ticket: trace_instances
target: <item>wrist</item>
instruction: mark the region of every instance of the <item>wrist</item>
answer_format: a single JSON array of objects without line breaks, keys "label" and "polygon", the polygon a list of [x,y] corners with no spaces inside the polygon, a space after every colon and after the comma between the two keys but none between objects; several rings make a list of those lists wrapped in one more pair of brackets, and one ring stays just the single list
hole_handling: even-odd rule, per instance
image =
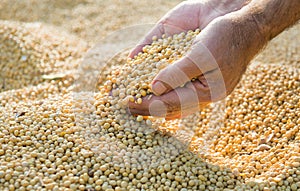
[{"label": "wrist", "polygon": [[291,26],[295,23],[300,19],[300,0],[267,0],[263,1],[259,0],[252,0],[248,5],[244,7],[244,14],[251,15],[257,24],[259,29],[261,33],[264,37],[268,41],[272,39],[282,32],[282,31]]},{"label": "wrist", "polygon": [[245,50],[241,52],[243,53],[241,60],[242,59],[244,59],[246,64],[245,68],[249,64],[252,59],[264,48],[268,41],[265,30],[268,30],[266,29],[261,27],[260,25],[252,15],[253,14],[249,14],[242,9],[241,10],[231,13],[225,16],[228,20],[229,19],[232,26],[233,33],[234,33],[233,39],[234,47],[238,50]]}]

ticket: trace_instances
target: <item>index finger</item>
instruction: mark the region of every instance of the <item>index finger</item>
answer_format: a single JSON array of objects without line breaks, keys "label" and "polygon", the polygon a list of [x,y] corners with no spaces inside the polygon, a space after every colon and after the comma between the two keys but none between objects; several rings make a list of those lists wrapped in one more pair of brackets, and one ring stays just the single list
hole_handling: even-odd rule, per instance
[{"label": "index finger", "polygon": [[160,96],[151,95],[151,97],[147,96],[143,98],[142,104],[138,104],[131,102],[129,104],[129,110],[131,114],[141,115],[145,116],[164,117],[167,119],[181,118],[196,112],[206,105],[210,102],[210,93],[208,88],[203,86],[197,82],[192,82],[191,85],[193,86],[192,88],[188,87],[182,87],[178,88]]}]

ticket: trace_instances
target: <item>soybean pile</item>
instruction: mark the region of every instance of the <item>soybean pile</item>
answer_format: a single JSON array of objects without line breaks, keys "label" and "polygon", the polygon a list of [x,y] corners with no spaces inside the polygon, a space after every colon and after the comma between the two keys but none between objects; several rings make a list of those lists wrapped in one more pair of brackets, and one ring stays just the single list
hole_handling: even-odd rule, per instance
[{"label": "soybean pile", "polygon": [[[115,59],[111,60],[113,66],[123,65],[119,70],[113,67],[96,93],[73,91],[72,83],[75,79],[71,72],[60,75],[46,71],[39,84],[33,80],[26,78],[25,82],[32,83],[32,86],[9,90],[3,89],[1,96],[1,120],[0,178],[2,190],[246,190],[297,190],[299,186],[299,103],[299,69],[281,65],[268,65],[260,63],[250,68],[237,89],[223,102],[215,104],[183,120],[166,121],[149,117],[135,117],[127,113],[125,106],[127,102],[151,93],[149,84],[157,72],[181,57],[188,50],[193,38],[200,32],[198,30],[160,39],[154,39],[153,44],[145,47],[142,53],[132,59]],[[26,30],[32,30],[31,25],[3,22],[1,30],[7,37],[2,40],[2,44],[11,44],[11,40],[20,37],[13,47],[19,47],[27,42],[37,41],[41,37],[30,35]],[[39,50],[34,43],[29,43],[25,50],[31,50],[31,54],[38,55],[33,62],[23,59],[23,55],[19,54],[19,61],[30,66],[35,65],[39,69],[46,68],[39,65],[44,59],[43,54],[36,54]],[[69,71],[64,68],[75,67],[58,56],[45,64],[49,66],[64,61],[62,71]],[[215,120],[213,108],[223,109],[225,114],[219,123],[210,123]],[[71,45],[77,39],[69,39],[67,46],[73,51],[83,50],[85,46],[77,47]],[[45,46],[46,51],[58,52],[60,46]],[[13,79],[7,87],[18,87],[20,83]],[[0,58],[7,58],[0,63],[7,63],[8,56],[4,50]],[[139,72],[144,64],[148,64],[147,70]],[[16,59],[9,63],[12,67],[18,64]],[[49,39],[48,44],[55,44],[56,40]],[[133,76],[125,79],[130,72]],[[21,72],[16,68],[14,72]],[[210,132],[212,128],[218,130]],[[172,48],[176,45],[176,51]]]},{"label": "soybean pile", "polygon": [[[139,98],[151,93],[150,83],[158,71],[180,58],[189,48],[193,39],[200,31],[192,31],[169,37],[165,36],[161,39],[154,38],[153,44],[145,47],[142,53],[133,59],[127,59],[125,53],[108,61],[110,66],[103,74],[95,92],[79,92],[76,86],[76,70],[89,46],[83,40],[57,29],[42,24],[7,21],[0,21],[0,71],[0,190],[161,190],[300,190],[300,135],[299,130],[300,118],[300,59],[295,53],[298,48],[294,43],[284,60],[278,58],[285,56],[273,54],[258,58],[248,69],[242,80],[234,92],[223,101],[212,104],[197,113],[181,120],[167,121],[150,117],[134,116],[127,113],[126,106],[128,101],[140,102]],[[274,51],[284,51],[279,42]]]},{"label": "soybean pile", "polygon": [[[42,85],[35,85],[34,81],[28,80],[34,85],[22,89],[5,91],[1,94],[1,172],[1,190],[121,190],[180,190],[184,189],[193,190],[204,190],[208,187],[223,187],[234,188],[238,183],[243,181],[233,175],[228,168],[222,168],[205,162],[188,150],[186,146],[173,137],[164,135],[154,128],[161,123],[154,120],[137,120],[118,105],[119,98],[115,96],[110,96],[106,85],[99,87],[100,92],[92,95],[94,99],[86,99],[91,96],[85,92],[72,92],[72,87],[67,85],[73,80],[66,78],[45,79]],[[4,21],[3,28],[4,33],[23,37],[26,45],[26,38],[35,38],[26,32],[28,25],[22,25],[23,30],[17,30],[19,24],[6,26]],[[225,182],[218,181],[207,185],[201,182],[209,175],[213,178],[221,177]],[[11,38],[5,38],[2,43],[10,43]],[[15,43],[20,46],[24,42],[20,40]],[[40,49],[31,48],[33,54]],[[58,87],[66,85],[63,91]],[[28,98],[24,95],[29,94],[32,98]],[[39,62],[44,58],[41,54]],[[16,30],[11,30],[14,25]],[[166,42],[171,42],[170,37]],[[28,61],[28,65],[33,64]],[[9,84],[12,88],[14,84]],[[32,42],[30,45],[35,46]]]}]

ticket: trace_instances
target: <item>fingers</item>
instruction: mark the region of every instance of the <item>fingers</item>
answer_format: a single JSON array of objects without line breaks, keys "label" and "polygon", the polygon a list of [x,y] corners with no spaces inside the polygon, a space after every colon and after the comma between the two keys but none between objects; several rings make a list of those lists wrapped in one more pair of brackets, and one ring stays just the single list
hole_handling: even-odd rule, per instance
[{"label": "fingers", "polygon": [[197,3],[189,2],[183,2],[179,4],[160,19],[157,24],[156,24],[136,47],[129,53],[129,57],[132,58],[140,52],[141,52],[144,46],[152,43],[152,38],[155,36],[160,39],[164,33],[167,36],[169,36],[190,30],[194,30],[198,28],[199,28],[199,12],[200,8],[195,4]]},{"label": "fingers", "polygon": [[176,34],[186,31],[188,31],[180,27],[175,25],[169,24],[169,19],[165,18],[157,23],[151,31],[144,37],[142,41],[137,44],[130,52],[128,56],[128,57],[132,58],[140,52],[142,52],[143,47],[152,43],[153,39],[153,38],[155,35],[158,39],[162,37],[162,35],[170,36]]},{"label": "fingers", "polygon": [[173,64],[160,71],[153,81],[152,86],[152,90],[155,95],[161,95],[184,84],[194,77],[201,75],[201,72],[197,66],[187,57],[184,57],[179,60]]},{"label": "fingers", "polygon": [[170,91],[171,90],[181,86],[188,82],[193,78],[203,75],[208,72],[214,70],[219,67],[216,61],[208,49],[200,42],[194,44],[191,49],[189,53],[185,56],[171,65],[160,71],[153,81],[152,86],[152,90],[155,95],[161,95]]},{"label": "fingers", "polygon": [[141,42],[139,42],[137,46],[131,50],[128,57],[132,58],[140,52],[142,52],[142,49],[144,46],[152,43],[152,40],[153,36],[161,37],[164,33],[164,27],[162,23],[157,23],[143,39]]},{"label": "fingers", "polygon": [[129,110],[131,114],[134,114],[146,116],[165,117],[166,119],[170,119],[181,118],[196,112],[209,103],[211,99],[210,96],[210,91],[208,87],[198,80],[191,82],[184,87],[178,88],[160,96],[153,95],[150,99],[149,97],[144,97],[142,104],[136,104],[132,102],[129,103]]},{"label": "fingers", "polygon": [[220,69],[216,69],[205,74],[200,76],[194,81],[186,83],[184,87],[179,87],[168,92],[160,96],[152,95],[151,97],[147,96],[143,98],[142,104],[129,103],[129,111],[133,114],[148,116],[163,117],[167,119],[171,119],[182,118],[198,111],[206,105],[214,101],[218,101],[225,98],[227,94],[224,80]]}]

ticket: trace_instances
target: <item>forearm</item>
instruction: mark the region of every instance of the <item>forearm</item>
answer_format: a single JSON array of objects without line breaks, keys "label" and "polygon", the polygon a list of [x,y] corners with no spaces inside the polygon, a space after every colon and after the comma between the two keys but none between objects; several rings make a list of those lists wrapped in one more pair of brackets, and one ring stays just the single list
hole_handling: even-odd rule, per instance
[{"label": "forearm", "polygon": [[255,21],[256,21],[260,31],[267,41],[271,40],[287,28],[295,24],[300,18],[300,0],[252,0],[244,9],[244,13],[252,16]]}]

